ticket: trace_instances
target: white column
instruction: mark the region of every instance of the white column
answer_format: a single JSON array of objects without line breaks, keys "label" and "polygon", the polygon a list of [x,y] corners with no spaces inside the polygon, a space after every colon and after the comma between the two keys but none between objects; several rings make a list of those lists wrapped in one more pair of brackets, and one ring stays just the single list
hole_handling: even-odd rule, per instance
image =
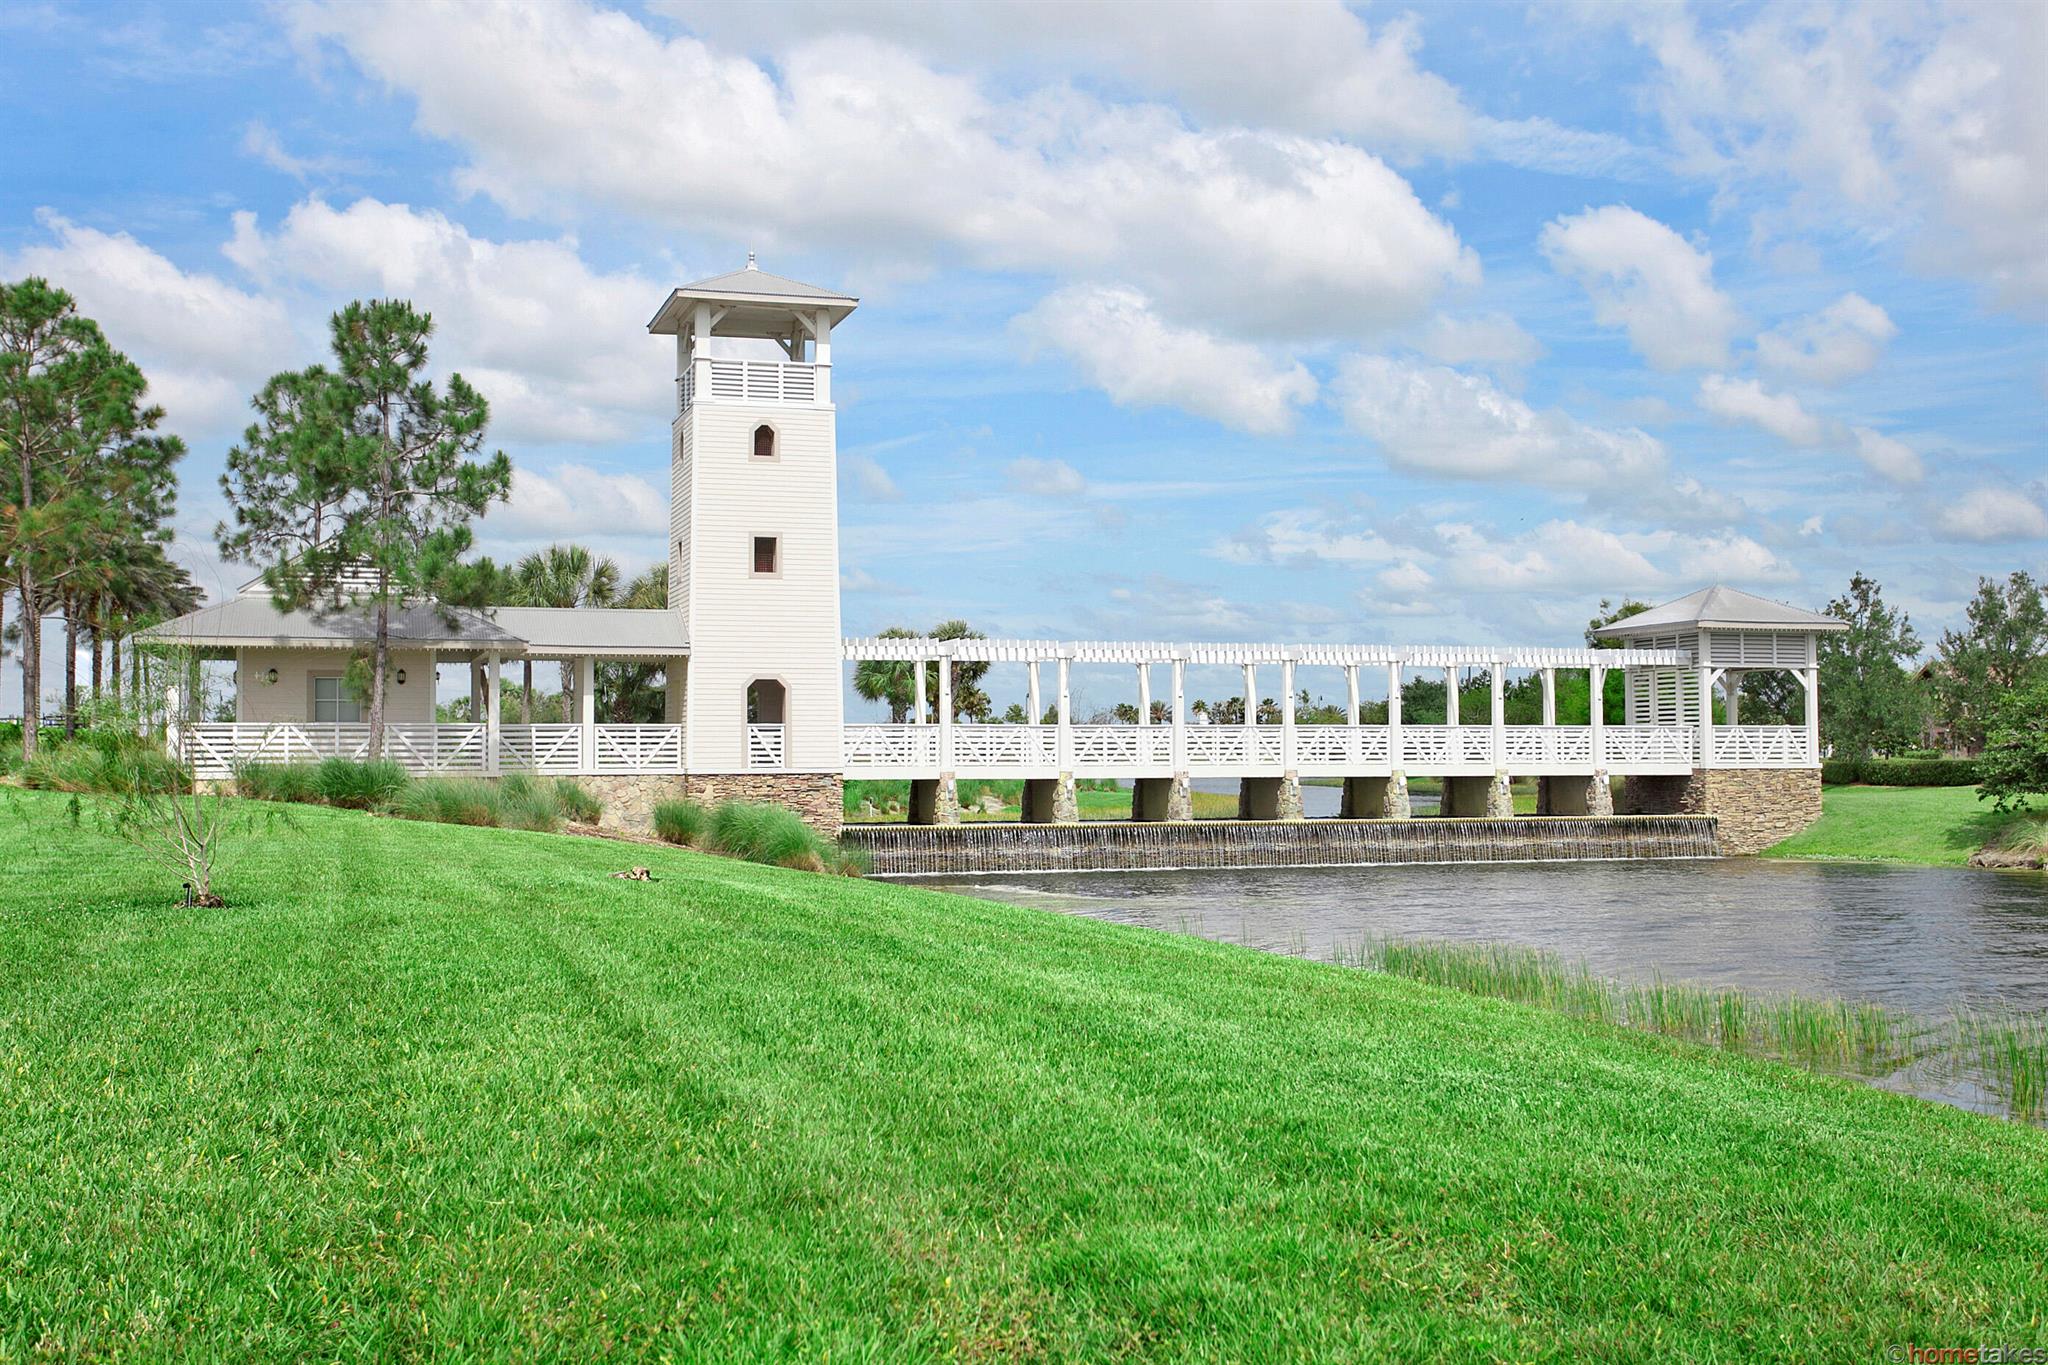
[{"label": "white column", "polygon": [[1150,726],[1151,695],[1150,662],[1137,664],[1138,698],[1138,724],[1142,726]]},{"label": "white column", "polygon": [[1556,706],[1556,672],[1554,667],[1545,667],[1541,673],[1542,701],[1542,724],[1546,727],[1553,727],[1557,725]]},{"label": "white column", "polygon": [[501,735],[501,699],[502,669],[500,653],[493,651],[488,656],[488,669],[485,706],[484,763],[486,773],[495,774],[501,771],[500,739]]},{"label": "white column", "polygon": [[1397,661],[1387,664],[1388,690],[1388,721],[1389,761],[1392,768],[1398,770],[1404,769],[1402,749],[1402,665]]},{"label": "white column", "polygon": [[1461,724],[1459,685],[1460,681],[1460,670],[1458,666],[1453,665],[1445,667],[1446,687],[1446,725],[1455,726]]},{"label": "white column", "polygon": [[164,698],[166,725],[166,744],[168,756],[175,761],[182,759],[180,690],[175,686],[166,687]]},{"label": "white column", "polygon": [[1504,662],[1496,658],[1489,665],[1490,687],[1490,716],[1493,763],[1497,771],[1506,767],[1504,696]]},{"label": "white column", "polygon": [[1723,677],[1723,692],[1725,700],[1726,722],[1730,727],[1739,726],[1739,697],[1741,684],[1744,674],[1739,670],[1730,670]]},{"label": "white column", "polygon": [[939,661],[937,687],[938,696],[939,770],[941,775],[953,772],[953,735],[954,717],[953,694],[953,663],[950,648],[941,654]]},{"label": "white column", "polygon": [[1176,776],[1187,770],[1185,694],[1185,660],[1176,656],[1171,663],[1172,707],[1171,711],[1172,737],[1172,766]]},{"label": "white column", "polygon": [[1060,774],[1071,774],[1073,767],[1073,746],[1070,679],[1070,657],[1062,652],[1057,661],[1057,767]]},{"label": "white column", "polygon": [[1698,702],[1698,767],[1705,768],[1713,766],[1713,726],[1711,706],[1713,692],[1718,674],[1708,668],[1702,667],[1696,670]]},{"label": "white column", "polygon": [[1589,711],[1590,745],[1592,764],[1597,772],[1605,768],[1604,744],[1604,683],[1607,670],[1603,666],[1594,665],[1589,668]]},{"label": "white column", "polygon": [[1248,765],[1257,761],[1256,720],[1257,716],[1256,671],[1254,663],[1246,662],[1242,667],[1243,674],[1245,747],[1246,751],[1245,760]]},{"label": "white column", "polygon": [[597,765],[595,676],[595,660],[591,655],[577,657],[575,669],[578,712],[582,735],[581,742],[585,773],[594,772]]},{"label": "white column", "polygon": [[1809,762],[1818,765],[1821,760],[1818,699],[1819,677],[1817,667],[1801,671],[1804,688],[1804,718]]},{"label": "white column", "polygon": [[1282,661],[1283,696],[1282,701],[1282,772],[1291,772],[1296,770],[1295,746],[1296,742],[1295,663],[1291,657]]},{"label": "white column", "polygon": [[1043,711],[1039,660],[1035,658],[1027,662],[1027,700],[1028,722],[1034,726],[1041,725],[1043,718]]},{"label": "white column", "polygon": [[814,316],[814,351],[815,401],[820,407],[832,403],[831,390],[831,325],[829,313],[820,309]]},{"label": "white column", "polygon": [[913,661],[914,677],[914,700],[913,723],[921,725],[926,724],[927,702],[926,669],[926,660],[920,657]]},{"label": "white column", "polygon": [[1355,663],[1345,667],[1347,700],[1345,721],[1347,732],[1345,753],[1354,764],[1362,760],[1362,737],[1359,732],[1360,720],[1360,699],[1359,668]]}]

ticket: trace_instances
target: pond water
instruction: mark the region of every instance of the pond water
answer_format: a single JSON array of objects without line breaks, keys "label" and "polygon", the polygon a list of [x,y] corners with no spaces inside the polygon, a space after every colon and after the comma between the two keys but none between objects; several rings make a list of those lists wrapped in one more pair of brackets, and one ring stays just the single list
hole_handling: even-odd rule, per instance
[{"label": "pond water", "polygon": [[[1962,1010],[2048,1011],[2048,876],[1963,869],[1731,859],[1694,861],[1500,864],[1093,874],[1049,874],[919,879],[960,893],[1330,960],[1346,957],[1371,938],[1509,943],[1550,950],[1603,976],[1636,983],[1656,978],[1759,992],[1872,1002],[1935,1020]],[[1893,1087],[1978,1108],[1967,1085],[1912,1075],[1893,1078]]]}]

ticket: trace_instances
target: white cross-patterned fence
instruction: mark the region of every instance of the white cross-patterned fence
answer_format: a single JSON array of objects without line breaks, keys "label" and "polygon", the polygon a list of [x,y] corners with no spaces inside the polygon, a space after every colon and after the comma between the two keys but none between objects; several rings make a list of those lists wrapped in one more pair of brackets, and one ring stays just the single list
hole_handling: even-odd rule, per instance
[{"label": "white cross-patterned fence", "polygon": [[507,725],[501,729],[499,750],[501,767],[555,775],[573,775],[584,770],[582,726],[574,724]]},{"label": "white cross-patterned fence", "polygon": [[[1057,727],[1044,725],[972,725],[955,727],[952,736],[954,761],[958,772],[990,770],[1056,771],[1058,764]],[[930,732],[935,755],[937,727],[907,727]]]},{"label": "white cross-patterned fence", "polygon": [[682,771],[682,726],[666,724],[634,725],[606,724],[590,727],[594,750],[590,770],[597,774],[678,773]]},{"label": "white cross-patterned fence", "polygon": [[[385,727],[384,757],[416,775],[482,775],[513,769],[560,775],[682,772],[681,725],[542,725],[501,727],[495,757],[491,753],[487,727],[473,724],[392,723]],[[330,758],[367,759],[370,749],[367,723],[191,723],[176,730],[176,752],[202,781],[230,779],[240,768],[254,765],[314,763]]]},{"label": "white cross-patterned fence", "polygon": [[746,728],[745,740],[747,767],[751,770],[778,770],[785,766],[785,729],[780,723],[749,723]]},{"label": "white cross-patterned fence", "polygon": [[1801,767],[1815,766],[1819,760],[1810,752],[1807,732],[1803,727],[1740,725],[1736,726],[1715,726],[1712,732],[1714,766],[1748,768]]}]

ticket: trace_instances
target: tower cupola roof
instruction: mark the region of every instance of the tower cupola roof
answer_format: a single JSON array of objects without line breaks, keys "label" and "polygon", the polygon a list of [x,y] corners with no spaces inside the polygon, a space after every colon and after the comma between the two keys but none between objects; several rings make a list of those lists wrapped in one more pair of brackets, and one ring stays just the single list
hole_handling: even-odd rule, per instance
[{"label": "tower cupola roof", "polygon": [[688,329],[690,305],[706,301],[722,311],[715,332],[728,336],[780,336],[788,331],[791,314],[825,312],[834,327],[858,306],[858,298],[837,291],[758,269],[751,254],[746,267],[674,288],[647,326],[652,334],[674,334]]}]

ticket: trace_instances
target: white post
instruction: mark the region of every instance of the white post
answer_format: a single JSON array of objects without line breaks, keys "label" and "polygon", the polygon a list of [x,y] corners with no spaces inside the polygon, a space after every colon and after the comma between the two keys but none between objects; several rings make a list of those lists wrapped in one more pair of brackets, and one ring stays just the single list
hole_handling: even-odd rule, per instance
[{"label": "white post", "polygon": [[1739,670],[1731,670],[1725,674],[1723,681],[1723,691],[1725,699],[1726,723],[1731,727],[1739,726],[1739,696],[1743,673]]},{"label": "white post", "polygon": [[1705,768],[1713,766],[1713,726],[1711,704],[1717,673],[1707,668],[1697,668],[1698,732],[1699,757],[1696,767]]},{"label": "white post", "polygon": [[501,655],[494,650],[488,657],[488,674],[485,705],[484,766],[486,772],[495,775],[501,771],[500,739],[501,735],[500,713],[501,709]]},{"label": "white post", "polygon": [[1460,669],[1456,664],[1445,667],[1446,683],[1446,725],[1456,726],[1461,723],[1459,688],[1460,678]]},{"label": "white post", "polygon": [[1036,727],[1043,723],[1043,710],[1041,690],[1040,662],[1034,658],[1027,662],[1027,699],[1028,723]]},{"label": "white post", "polygon": [[1388,686],[1388,720],[1389,762],[1393,769],[1400,770],[1404,768],[1402,749],[1402,666],[1397,660],[1387,664]]},{"label": "white post", "polygon": [[1243,722],[1245,732],[1244,741],[1246,750],[1245,761],[1248,765],[1257,762],[1257,715],[1256,672],[1254,663],[1246,662],[1243,666],[1244,713]]},{"label": "white post", "polygon": [[927,703],[926,660],[921,656],[913,661],[914,673],[914,706],[913,723],[919,725],[926,724]]},{"label": "white post", "polygon": [[1347,696],[1346,717],[1346,755],[1354,763],[1362,760],[1362,737],[1359,730],[1360,722],[1360,690],[1358,665],[1352,664],[1345,667]]},{"label": "white post", "polygon": [[831,326],[829,313],[820,309],[814,317],[814,348],[815,402],[821,406],[829,405],[831,401]]},{"label": "white post", "polygon": [[1150,663],[1137,664],[1139,726],[1150,726],[1151,697]]},{"label": "white post", "polygon": [[595,772],[597,765],[595,677],[595,659],[585,654],[576,660],[576,687],[580,726],[582,734],[581,745],[584,758],[584,772],[589,773]]},{"label": "white post", "polygon": [[1557,753],[1558,739],[1556,731],[1556,679],[1554,667],[1545,667],[1541,672],[1542,715],[1542,751],[1546,759],[1554,759]]},{"label": "white post", "polygon": [[1179,657],[1172,659],[1172,753],[1171,762],[1176,778],[1187,769],[1185,697],[1185,660]]},{"label": "white post", "polygon": [[937,691],[938,695],[939,771],[941,775],[953,772],[953,671],[951,646],[945,646],[942,650],[939,662]]},{"label": "white post", "polygon": [[165,689],[166,740],[168,755],[174,762],[182,759],[181,710],[179,689],[173,685]]},{"label": "white post", "polygon": [[1296,771],[1295,745],[1296,741],[1295,679],[1295,661],[1290,657],[1282,660],[1283,696],[1282,701],[1282,767],[1283,773]]},{"label": "white post", "polygon": [[1073,767],[1073,746],[1070,679],[1070,657],[1064,652],[1057,658],[1057,771],[1063,775],[1071,774]]},{"label": "white post", "polygon": [[1504,699],[1504,662],[1497,658],[1489,663],[1490,687],[1490,716],[1493,762],[1496,772],[1506,767],[1506,758]]},{"label": "white post", "polygon": [[1821,758],[1818,700],[1819,677],[1817,667],[1801,671],[1805,695],[1804,717],[1808,758],[1812,764],[1819,765]]},{"label": "white post", "polygon": [[1605,768],[1604,745],[1604,683],[1607,670],[1602,666],[1594,665],[1589,668],[1589,711],[1590,745],[1592,764],[1596,772]]}]

